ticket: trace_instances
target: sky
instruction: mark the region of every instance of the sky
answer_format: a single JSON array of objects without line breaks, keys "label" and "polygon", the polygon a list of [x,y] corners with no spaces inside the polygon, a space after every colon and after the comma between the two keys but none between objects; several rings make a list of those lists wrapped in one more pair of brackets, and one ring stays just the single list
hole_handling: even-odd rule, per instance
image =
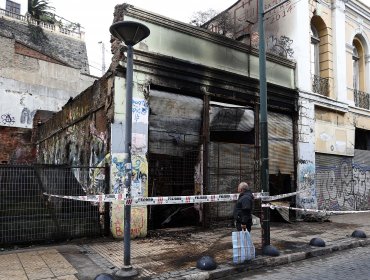
[{"label": "sky", "polygon": [[175,0],[108,0],[101,1],[92,0],[50,0],[50,5],[55,7],[55,13],[60,16],[73,22],[81,24],[85,33],[85,40],[87,47],[88,56],[90,67],[90,74],[97,76],[101,76],[102,60],[102,44],[98,44],[103,41],[105,49],[105,58],[106,70],[109,66],[111,57],[110,48],[110,35],[109,28],[113,21],[113,14],[115,5],[125,3],[133,4],[136,7],[156,13],[177,20],[188,23],[193,14],[198,11],[204,11],[211,8],[220,12],[228,8],[238,0],[187,0],[183,1]]},{"label": "sky", "polygon": [[[104,56],[107,70],[109,66],[111,57],[110,48],[110,37],[109,28],[113,20],[113,14],[115,5],[124,3],[128,3],[142,9],[147,10],[177,20],[188,23],[195,12],[207,10],[211,8],[219,12],[223,11],[238,1],[236,0],[144,0],[106,0],[102,1],[92,0],[50,0],[51,6],[55,7],[55,13],[58,15],[76,23],[80,23],[84,29],[91,75],[101,76],[102,72],[102,44],[98,44],[103,41],[105,49]],[[366,5],[370,6],[370,0],[362,0]]]}]

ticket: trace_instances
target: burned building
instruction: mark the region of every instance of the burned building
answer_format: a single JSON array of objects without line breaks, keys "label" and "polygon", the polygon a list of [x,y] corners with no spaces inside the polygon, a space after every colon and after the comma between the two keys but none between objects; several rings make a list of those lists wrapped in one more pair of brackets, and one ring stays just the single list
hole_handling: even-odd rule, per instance
[{"label": "burned building", "polygon": [[[134,50],[134,65],[132,125],[132,196],[168,196],[202,194],[234,193],[239,181],[247,181],[255,192],[260,190],[259,176],[260,170],[258,50],[244,44],[200,28],[166,18],[132,6],[124,4],[116,6],[114,22],[124,20],[141,22],[148,26],[151,32],[150,36],[136,46]],[[123,193],[124,162],[127,156],[124,152],[125,88],[125,65],[124,48],[119,41],[112,38],[113,62],[108,73],[35,131],[39,163],[45,163],[101,166],[107,162],[110,167],[110,193]],[[295,132],[297,113],[297,92],[295,88],[295,64],[288,60],[268,54],[267,61],[270,179],[273,185],[271,193],[276,194],[294,190],[296,153],[295,148]],[[231,218],[232,203],[219,203],[206,205],[132,206],[131,233],[133,237],[146,235],[148,227],[155,228],[171,226],[210,224]],[[123,237],[123,204],[112,202],[110,210],[111,231],[115,237]],[[89,189],[90,193],[100,193],[100,189]]]}]

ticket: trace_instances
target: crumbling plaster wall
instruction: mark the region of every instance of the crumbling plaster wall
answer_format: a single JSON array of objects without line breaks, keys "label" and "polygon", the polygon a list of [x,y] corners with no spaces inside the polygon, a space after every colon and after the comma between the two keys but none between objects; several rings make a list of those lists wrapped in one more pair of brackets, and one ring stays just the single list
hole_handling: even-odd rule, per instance
[{"label": "crumbling plaster wall", "polygon": [[56,89],[62,90],[66,93],[59,98],[65,98],[67,101],[70,96],[74,97],[92,84],[96,77],[81,74],[80,69],[63,64],[61,61],[53,60],[46,61],[44,54],[35,51],[31,54],[32,49],[28,48],[23,45],[19,45],[14,38],[5,37],[0,35],[0,47],[2,51],[0,53],[0,77],[7,79],[13,80],[32,85],[37,85],[49,88],[49,90]]},{"label": "crumbling plaster wall", "polygon": [[317,209],[317,199],[315,183],[315,111],[314,102],[304,98],[300,98],[298,102],[299,109],[298,128],[298,138],[297,149],[298,153],[297,176],[297,191],[306,191],[297,195],[296,202],[298,207]]},{"label": "crumbling plaster wall", "polygon": [[[134,65],[133,74],[133,89],[131,154],[132,170],[131,194],[135,197],[143,197],[148,196],[148,162],[147,158],[149,115],[149,106],[147,98],[149,91],[149,76],[137,70]],[[111,127],[111,188],[110,192],[116,194],[126,194],[125,179],[127,172],[125,168],[128,156],[124,149],[125,135],[126,100],[125,96],[126,90],[126,79],[120,75],[116,75],[114,85],[114,121]],[[131,238],[144,237],[147,233],[147,207],[137,206],[133,206],[131,210]],[[111,207],[111,232],[115,238],[124,238],[124,204],[112,202]],[[116,69],[120,61],[125,61],[122,45],[120,42],[112,37],[111,46],[113,56],[112,58],[111,69]],[[123,19],[123,15],[124,5],[117,5],[114,14],[114,23]],[[135,48],[141,48],[145,45],[140,43]]]},{"label": "crumbling plaster wall", "polygon": [[17,42],[16,42],[10,31],[7,37],[1,35],[6,31],[2,30],[0,34],[0,92],[1,99],[0,104],[0,126],[8,128],[2,129],[2,137],[7,139],[0,142],[0,148],[2,151],[1,161],[9,163],[32,163],[35,159],[35,155],[34,148],[31,147],[31,132],[23,128],[32,128],[32,120],[37,110],[42,110],[59,111],[69,98],[74,97],[93,83],[96,78],[88,75],[82,74],[80,69],[68,66],[39,52]]},{"label": "crumbling plaster wall", "polygon": [[35,129],[33,139],[37,146],[37,160],[40,163],[55,164],[68,164],[76,166],[95,166],[102,162],[109,153],[110,127],[113,112],[112,103],[112,95],[113,80],[109,77],[105,76],[64,106],[62,110],[57,113],[49,120]]}]

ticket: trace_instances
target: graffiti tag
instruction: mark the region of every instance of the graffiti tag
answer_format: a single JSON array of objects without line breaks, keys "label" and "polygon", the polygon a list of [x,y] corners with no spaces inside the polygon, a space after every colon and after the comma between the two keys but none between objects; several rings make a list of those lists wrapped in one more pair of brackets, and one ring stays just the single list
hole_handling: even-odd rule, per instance
[{"label": "graffiti tag", "polygon": [[13,125],[15,122],[15,118],[13,117],[9,114],[4,114],[1,116],[1,120],[4,125]]}]

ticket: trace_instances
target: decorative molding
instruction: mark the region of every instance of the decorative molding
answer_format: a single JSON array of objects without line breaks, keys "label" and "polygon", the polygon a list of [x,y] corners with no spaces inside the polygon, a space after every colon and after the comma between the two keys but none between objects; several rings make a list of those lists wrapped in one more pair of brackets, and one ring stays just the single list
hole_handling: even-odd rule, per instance
[{"label": "decorative molding", "polygon": [[370,8],[357,1],[350,0],[347,4],[346,2],[346,8],[351,9],[355,14],[360,15],[364,18],[369,19],[370,17]]},{"label": "decorative molding", "polygon": [[348,104],[338,101],[332,99],[327,97],[310,92],[306,92],[302,91],[299,90],[299,98],[304,98],[314,102],[315,105],[333,110],[345,113],[349,112],[348,108]]}]

